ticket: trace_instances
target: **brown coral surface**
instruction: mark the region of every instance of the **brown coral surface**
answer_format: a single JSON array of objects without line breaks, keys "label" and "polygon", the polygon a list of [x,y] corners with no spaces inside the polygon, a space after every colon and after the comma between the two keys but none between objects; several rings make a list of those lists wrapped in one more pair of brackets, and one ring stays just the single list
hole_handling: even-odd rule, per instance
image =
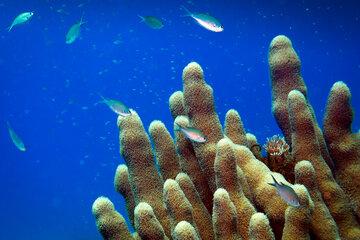
[{"label": "brown coral surface", "polygon": [[[306,86],[301,74],[301,65],[300,60],[289,39],[284,36],[277,36],[271,42],[269,52],[269,63],[273,97],[273,113],[286,139],[278,137],[267,145],[268,155],[262,157],[261,148],[254,135],[246,132],[240,116],[236,110],[232,109],[227,112],[223,129],[216,112],[212,87],[206,84],[203,71],[199,64],[192,62],[183,70],[183,90],[175,92],[169,99],[171,113],[174,119],[174,125],[197,128],[207,136],[206,143],[196,143],[188,139],[179,131],[174,131],[175,141],[171,136],[170,132],[161,121],[154,121],[150,126],[148,135],[136,111],[126,117],[119,117],[118,124],[120,131],[120,151],[127,164],[118,166],[114,181],[115,189],[126,199],[126,205],[131,222],[136,232],[131,234],[127,227],[123,217],[115,210],[109,199],[100,196],[93,204],[93,211],[98,229],[105,240],[138,239],[216,239],[220,240],[241,239],[261,240],[268,239],[329,239],[360,240],[359,214],[360,196],[360,133],[351,133],[351,125],[353,114],[350,103],[351,92],[343,82],[336,83],[331,90],[324,122],[324,135],[317,122],[313,110],[306,96]],[[272,174],[277,181],[293,188],[299,199],[300,207],[290,206],[281,198],[276,189],[267,183],[272,182]]]}]

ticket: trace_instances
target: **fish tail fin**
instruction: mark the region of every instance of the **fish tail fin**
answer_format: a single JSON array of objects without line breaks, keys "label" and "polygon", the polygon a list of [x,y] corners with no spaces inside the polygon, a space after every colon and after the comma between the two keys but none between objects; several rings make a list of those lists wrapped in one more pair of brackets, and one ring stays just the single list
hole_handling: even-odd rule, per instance
[{"label": "fish tail fin", "polygon": [[174,131],[180,131],[181,129],[179,125],[175,122],[174,123]]},{"label": "fish tail fin", "polygon": [[279,184],[278,183],[272,174],[271,175],[271,176],[274,182],[272,183],[267,183],[270,185],[275,187]]},{"label": "fish tail fin", "polygon": [[5,29],[9,30],[7,31],[10,32],[12,30],[13,26],[14,25],[11,25]]},{"label": "fish tail fin", "polygon": [[183,5],[182,4],[180,8],[184,10],[186,13],[185,15],[182,15],[182,17],[186,17],[191,16],[193,15],[191,11],[190,13],[190,10],[189,10]]},{"label": "fish tail fin", "polygon": [[83,12],[79,23],[80,25],[80,26],[86,23],[88,22],[83,20],[84,16],[84,12]]},{"label": "fish tail fin", "polygon": [[6,124],[8,128],[11,128],[11,126],[8,120],[6,120]]},{"label": "fish tail fin", "polygon": [[141,19],[140,22],[144,22],[145,20],[146,19],[142,16],[138,14],[137,16]]},{"label": "fish tail fin", "polygon": [[96,94],[102,99],[94,103],[94,106],[98,106],[96,105],[104,103],[106,102],[106,99],[102,94],[98,93]]}]

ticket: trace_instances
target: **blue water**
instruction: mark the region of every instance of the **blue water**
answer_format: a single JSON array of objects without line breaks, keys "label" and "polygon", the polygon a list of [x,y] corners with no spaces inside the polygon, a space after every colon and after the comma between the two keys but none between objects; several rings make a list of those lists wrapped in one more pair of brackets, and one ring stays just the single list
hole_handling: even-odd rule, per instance
[{"label": "blue water", "polygon": [[[328,93],[333,83],[340,80],[345,81],[352,90],[354,110],[360,111],[360,4],[355,1],[326,0],[320,1],[305,0],[301,1],[284,0],[260,1],[120,1],[83,0],[79,1],[9,0],[0,2],[0,213],[0,239],[53,239],[69,239],[80,240],[101,239],[90,211],[92,203],[98,196],[104,195],[112,199],[119,211],[126,216],[123,199],[113,190],[113,178],[116,166],[125,161],[119,156],[118,133],[116,125],[116,115],[103,105],[96,104],[100,99],[98,94],[121,100],[140,114],[146,129],[152,120],[161,120],[170,128],[173,122],[168,109],[168,98],[173,92],[182,88],[181,76],[183,67],[191,61],[197,61],[204,69],[206,80],[214,89],[217,110],[222,122],[227,109],[236,108],[241,115],[247,131],[255,134],[262,144],[267,137],[280,133],[271,113],[271,92],[267,60],[268,46],[272,38],[279,34],[285,34],[290,38],[302,61],[302,74],[307,85],[309,98],[316,112],[317,118],[321,123]],[[211,32],[196,24],[191,18],[185,17],[179,5],[184,5],[193,11],[210,13],[221,21],[225,29],[222,33]],[[70,26],[79,20],[83,14],[85,23],[82,27],[81,37],[71,45],[65,44],[65,35]],[[15,130],[23,139],[27,148],[26,152],[19,152],[12,143],[7,132],[5,121],[10,122]],[[139,22],[138,14],[156,16],[164,20],[164,27],[157,31]],[[34,16],[28,23],[14,28],[10,33],[6,30],[16,15],[25,11],[35,11]],[[355,118],[353,128],[357,131],[360,127],[359,118]]]}]

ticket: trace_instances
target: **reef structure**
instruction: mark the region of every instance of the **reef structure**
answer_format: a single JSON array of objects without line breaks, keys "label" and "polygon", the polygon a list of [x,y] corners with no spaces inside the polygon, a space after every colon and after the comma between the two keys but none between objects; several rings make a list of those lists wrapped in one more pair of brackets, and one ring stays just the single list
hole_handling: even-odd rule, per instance
[{"label": "reef structure", "polygon": [[[170,111],[177,126],[192,126],[202,131],[208,139],[205,143],[192,142],[178,131],[174,132],[175,140],[161,121],[153,121],[148,130],[148,135],[137,113],[133,110],[130,116],[117,118],[120,132],[120,152],[127,163],[117,168],[114,181],[115,189],[125,198],[128,214],[135,232],[131,234],[123,218],[115,209],[111,201],[105,197],[99,197],[93,204],[93,211],[98,229],[105,240],[152,239],[215,239],[220,240],[241,239],[245,240],[284,239],[311,239],[328,240],[333,239],[360,240],[360,133],[351,133],[353,113],[350,103],[351,93],[344,82],[336,82],[331,89],[324,119],[324,130],[320,129],[307,96],[306,87],[300,72],[301,65],[300,60],[287,36],[279,35],[272,40],[269,50],[269,63],[272,86],[272,110],[285,138],[278,136],[271,138],[266,146],[267,156],[262,156],[260,147],[254,135],[246,132],[238,112],[232,109],[227,112],[223,129],[215,109],[213,90],[204,80],[203,69],[196,63],[190,63],[183,71],[183,90],[173,93],[169,99]],[[269,185],[272,180],[271,174],[280,182],[292,187],[298,196],[301,207],[289,206],[281,199],[274,187]]]}]

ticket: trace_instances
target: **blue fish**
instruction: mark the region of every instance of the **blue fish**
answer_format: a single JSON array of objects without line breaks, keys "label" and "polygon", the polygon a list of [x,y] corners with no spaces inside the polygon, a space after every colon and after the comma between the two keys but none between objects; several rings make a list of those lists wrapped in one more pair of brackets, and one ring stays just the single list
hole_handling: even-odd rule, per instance
[{"label": "blue fish", "polygon": [[141,22],[144,22],[145,23],[150,27],[154,29],[159,29],[163,28],[164,24],[163,23],[159,18],[152,16],[145,16],[137,15],[141,18]]},{"label": "blue fish", "polygon": [[106,98],[100,95],[100,96],[102,99],[103,100],[99,102],[106,104],[113,112],[114,112],[123,117],[125,117],[131,115],[131,112],[128,107],[121,102],[117,100],[111,99]]},{"label": "blue fish", "polygon": [[10,137],[15,146],[21,151],[23,152],[26,151],[26,148],[22,140],[15,132],[11,126],[9,122],[5,122],[7,123],[7,126],[9,134]]}]

